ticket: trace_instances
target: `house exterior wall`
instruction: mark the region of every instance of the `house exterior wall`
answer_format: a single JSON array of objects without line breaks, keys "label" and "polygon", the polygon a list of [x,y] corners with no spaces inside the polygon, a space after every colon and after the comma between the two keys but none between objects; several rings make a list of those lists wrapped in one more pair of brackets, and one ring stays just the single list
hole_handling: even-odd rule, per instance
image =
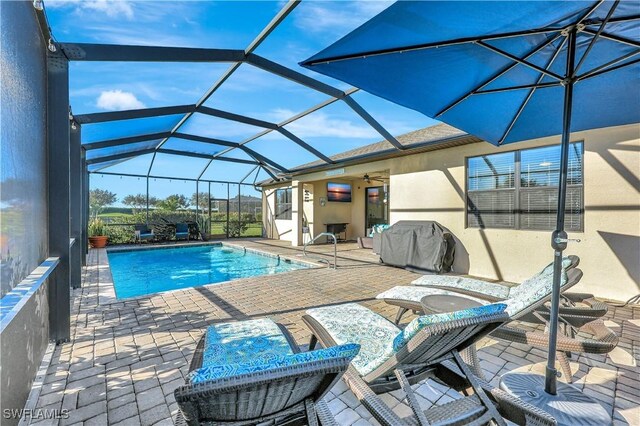
[{"label": "house exterior wall", "polygon": [[[552,261],[553,253],[550,244],[550,231],[467,228],[465,216],[465,158],[473,156],[557,144],[561,141],[559,137],[548,137],[514,144],[499,148],[486,143],[478,143],[345,167],[344,174],[355,176],[376,170],[390,170],[390,222],[394,223],[401,220],[435,220],[450,229],[457,239],[455,271],[487,278],[518,282],[531,276]],[[570,237],[581,239],[581,243],[570,243],[565,253],[579,255],[584,276],[575,290],[594,293],[599,296],[617,300],[625,300],[640,292],[640,126],[636,124],[574,133],[571,141],[584,141],[584,231],[570,233]],[[324,171],[295,177],[301,181],[317,181],[327,179]],[[315,216],[317,224],[321,221],[316,210]],[[322,195],[316,193],[314,199]]]}]

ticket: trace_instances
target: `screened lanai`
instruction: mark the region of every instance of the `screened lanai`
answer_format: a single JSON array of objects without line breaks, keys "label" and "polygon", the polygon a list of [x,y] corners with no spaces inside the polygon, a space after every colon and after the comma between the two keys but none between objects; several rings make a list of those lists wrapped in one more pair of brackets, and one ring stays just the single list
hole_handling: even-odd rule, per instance
[{"label": "screened lanai", "polygon": [[[216,41],[198,37],[201,27],[184,18],[194,29],[185,29],[182,24],[168,23],[162,29],[163,37],[157,40],[143,35],[147,31],[154,33],[152,7],[145,11],[137,34],[121,34],[115,47],[113,34],[105,40],[100,39],[101,28],[80,25],[69,35],[69,22],[62,14],[84,13],[80,10],[46,2],[48,22],[52,47],[69,62],[70,121],[80,140],[92,187],[98,176],[144,181],[138,192],[153,196],[153,186],[180,180],[193,189],[193,193],[207,192],[210,185],[226,185],[231,197],[242,192],[241,186],[250,191],[260,180],[288,178],[292,167],[316,161],[332,165],[348,159],[332,160],[334,154],[382,140],[394,149],[404,149],[393,135],[428,124],[431,120],[331,79],[306,70],[297,64],[305,55],[342,36],[340,27],[337,33],[323,34],[301,31],[301,26],[317,13],[317,4],[290,1],[284,4],[261,2],[250,5],[225,2],[221,5],[194,5],[201,8],[209,8],[214,21],[206,24],[225,36]],[[352,28],[385,7],[386,3],[368,4],[369,10],[346,11],[352,15],[348,27]],[[242,26],[242,38],[231,33],[232,26]],[[411,126],[397,117],[411,115]],[[331,4],[336,13],[340,12],[340,4]],[[213,198],[223,198],[223,194],[216,193]]]}]

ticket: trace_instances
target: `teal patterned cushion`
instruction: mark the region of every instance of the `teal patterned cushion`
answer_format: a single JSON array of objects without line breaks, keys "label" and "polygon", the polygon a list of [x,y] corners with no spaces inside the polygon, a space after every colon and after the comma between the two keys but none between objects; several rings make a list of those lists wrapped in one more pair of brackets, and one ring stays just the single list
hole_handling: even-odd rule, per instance
[{"label": "teal patterned cushion", "polygon": [[[506,312],[512,317],[516,317],[532,305],[541,301],[550,296],[552,292],[553,276],[553,263],[550,263],[540,272],[522,283],[518,286],[511,289],[508,299],[503,302],[507,304]],[[563,257],[562,264],[561,286],[565,285],[568,279],[567,274],[567,268],[573,263],[569,257]]]},{"label": "teal patterned cushion", "polygon": [[[544,277],[553,276],[553,262],[548,265],[541,271],[532,277],[524,281],[519,285],[511,288],[509,294],[509,298],[519,297],[519,295],[522,291],[524,293],[528,292],[527,288],[530,282],[536,283],[539,278]],[[562,263],[562,267],[565,271],[572,263],[571,259],[567,257],[564,257]]]},{"label": "teal patterned cushion", "polygon": [[257,362],[244,362],[205,366],[199,369],[192,371],[187,377],[187,381],[191,384],[196,384],[223,378],[266,371],[279,368],[290,367],[316,361],[347,358],[352,360],[358,353],[359,349],[359,345],[353,344],[347,344],[314,351],[285,355],[279,355],[269,359],[263,359]]},{"label": "teal patterned cushion", "polygon": [[377,299],[387,299],[406,300],[416,302],[420,302],[423,297],[434,295],[446,295],[462,297],[476,301],[481,304],[486,305],[490,303],[488,301],[456,292],[438,288],[433,288],[418,286],[396,286],[376,296]]},{"label": "teal patterned cushion", "polygon": [[369,237],[373,237],[375,233],[381,233],[385,230],[389,228],[392,225],[384,224],[377,224],[379,225],[374,225],[371,229],[371,231],[369,235]]},{"label": "teal patterned cushion", "polygon": [[457,320],[481,316],[497,314],[505,311],[506,305],[502,303],[496,303],[453,312],[429,315],[421,316],[411,321],[397,337],[393,340],[393,350],[396,352],[406,345],[417,333],[425,327],[430,325],[448,322],[453,320]]},{"label": "teal patterned cushion", "polygon": [[361,375],[365,375],[374,370],[393,355],[393,341],[400,331],[398,327],[380,315],[358,304],[349,303],[341,305],[310,309],[305,312],[320,323],[337,344],[356,343],[362,347],[359,353],[351,362]]},{"label": "teal patterned cushion", "polygon": [[444,287],[448,288],[465,290],[488,295],[500,299],[504,299],[509,297],[509,287],[504,285],[489,282],[481,280],[463,277],[444,275],[425,275],[411,282],[411,284],[420,286]]},{"label": "teal patterned cushion", "polygon": [[233,363],[258,362],[267,361],[283,355],[289,355],[293,353],[287,340],[276,323],[268,318],[252,320],[217,324],[207,327],[203,360],[203,366],[212,365],[221,365]]},{"label": "teal patterned cushion", "polygon": [[[514,296],[504,301],[507,306],[506,312],[513,318],[517,318],[519,314],[524,312],[534,304],[539,302],[550,296],[552,292],[553,282],[553,274],[541,274],[528,280],[520,286],[521,288]],[[568,279],[566,271],[563,269],[561,277],[561,287],[566,284]]]}]

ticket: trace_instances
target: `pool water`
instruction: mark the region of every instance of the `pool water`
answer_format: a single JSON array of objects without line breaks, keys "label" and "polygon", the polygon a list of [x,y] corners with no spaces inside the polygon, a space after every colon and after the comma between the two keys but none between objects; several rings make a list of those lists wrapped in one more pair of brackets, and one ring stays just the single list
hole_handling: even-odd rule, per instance
[{"label": "pool water", "polygon": [[304,263],[292,262],[243,250],[222,245],[207,245],[190,247],[145,249],[126,251],[108,251],[108,257],[114,283],[116,297],[120,299],[167,291],[228,281],[236,279],[273,274],[308,268]]}]

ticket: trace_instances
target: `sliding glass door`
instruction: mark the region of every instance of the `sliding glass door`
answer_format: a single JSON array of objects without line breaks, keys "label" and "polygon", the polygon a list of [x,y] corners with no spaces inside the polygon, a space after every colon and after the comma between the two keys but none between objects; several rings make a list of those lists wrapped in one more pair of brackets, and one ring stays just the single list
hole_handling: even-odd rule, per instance
[{"label": "sliding glass door", "polygon": [[365,232],[373,226],[379,224],[388,224],[388,186],[381,186],[377,187],[366,187],[366,198],[365,213],[366,217],[365,224]]}]

